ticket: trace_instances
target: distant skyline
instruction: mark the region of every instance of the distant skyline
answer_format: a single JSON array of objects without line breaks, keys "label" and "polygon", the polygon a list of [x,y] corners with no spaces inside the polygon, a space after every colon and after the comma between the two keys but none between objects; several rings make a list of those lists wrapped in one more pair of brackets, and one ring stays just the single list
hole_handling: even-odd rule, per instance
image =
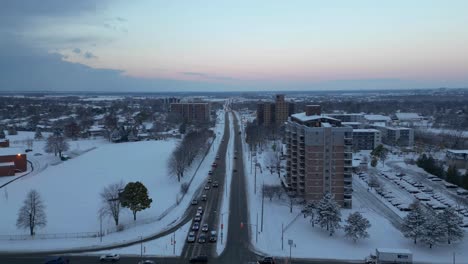
[{"label": "distant skyline", "polygon": [[412,89],[445,87],[464,88],[468,86],[468,1],[404,1],[400,0],[384,2],[368,1],[255,1],[164,1],[146,0],[132,1],[88,0],[72,1],[50,0],[3,0],[0,11],[0,91],[142,91],[146,92],[171,91],[232,91],[307,90]]}]

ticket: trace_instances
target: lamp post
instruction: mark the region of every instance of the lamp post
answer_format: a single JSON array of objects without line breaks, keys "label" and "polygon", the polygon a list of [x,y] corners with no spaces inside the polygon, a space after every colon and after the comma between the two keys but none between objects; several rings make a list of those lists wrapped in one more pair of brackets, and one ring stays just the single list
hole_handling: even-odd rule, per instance
[{"label": "lamp post", "polygon": [[228,210],[227,212],[221,213],[221,244],[223,244],[223,218],[224,214],[228,214],[229,212]]}]

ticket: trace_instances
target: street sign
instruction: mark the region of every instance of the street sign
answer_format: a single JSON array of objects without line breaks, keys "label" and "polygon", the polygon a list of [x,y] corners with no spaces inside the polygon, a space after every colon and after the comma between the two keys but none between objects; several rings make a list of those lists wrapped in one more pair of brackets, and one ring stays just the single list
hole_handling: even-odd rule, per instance
[{"label": "street sign", "polygon": [[288,240],[288,245],[292,246],[294,244],[293,240]]}]

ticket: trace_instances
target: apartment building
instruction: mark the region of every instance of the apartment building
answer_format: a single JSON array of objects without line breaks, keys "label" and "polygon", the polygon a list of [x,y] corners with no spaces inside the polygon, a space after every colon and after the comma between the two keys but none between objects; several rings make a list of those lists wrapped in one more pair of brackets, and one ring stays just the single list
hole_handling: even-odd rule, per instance
[{"label": "apartment building", "polygon": [[352,128],[347,126],[342,125],[340,120],[327,116],[321,114],[320,106],[314,105],[307,105],[306,112],[291,115],[286,125],[287,161],[287,183],[289,190],[307,201],[317,202],[322,199],[323,195],[328,192],[332,193],[336,201],[343,207],[350,208],[352,204]]},{"label": "apartment building", "polygon": [[170,106],[170,112],[177,114],[183,118],[187,122],[198,122],[202,123],[210,121],[210,103],[172,103]]},{"label": "apartment building", "polygon": [[273,125],[278,127],[282,125],[287,121],[289,116],[294,113],[294,103],[285,101],[285,96],[281,94],[276,94],[274,102],[269,101],[263,102],[259,102],[257,105],[257,125],[269,126]]},{"label": "apartment building", "polygon": [[410,128],[402,127],[398,127],[378,126],[377,125],[373,127],[381,132],[381,134],[382,142],[388,145],[395,145],[405,147],[413,147],[414,143],[414,130]]},{"label": "apartment building", "polygon": [[375,129],[353,129],[353,150],[357,151],[362,150],[372,150],[376,147],[382,143],[381,140],[381,134],[379,130]]}]

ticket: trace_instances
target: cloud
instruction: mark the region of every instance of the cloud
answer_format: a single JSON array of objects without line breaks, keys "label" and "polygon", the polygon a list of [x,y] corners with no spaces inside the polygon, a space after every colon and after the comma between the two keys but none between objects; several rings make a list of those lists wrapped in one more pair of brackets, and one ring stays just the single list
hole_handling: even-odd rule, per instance
[{"label": "cloud", "polygon": [[88,51],[86,52],[85,52],[83,56],[85,57],[83,58],[90,59],[94,59],[98,57],[96,56],[92,53]]},{"label": "cloud", "polygon": [[74,50],[73,48],[73,53],[80,54],[81,53],[81,49],[77,48],[75,48]]},{"label": "cloud", "polygon": [[237,80],[237,79],[230,77],[213,75],[211,74],[199,72],[181,72],[179,73],[188,76],[195,76],[207,79],[218,80]]}]

